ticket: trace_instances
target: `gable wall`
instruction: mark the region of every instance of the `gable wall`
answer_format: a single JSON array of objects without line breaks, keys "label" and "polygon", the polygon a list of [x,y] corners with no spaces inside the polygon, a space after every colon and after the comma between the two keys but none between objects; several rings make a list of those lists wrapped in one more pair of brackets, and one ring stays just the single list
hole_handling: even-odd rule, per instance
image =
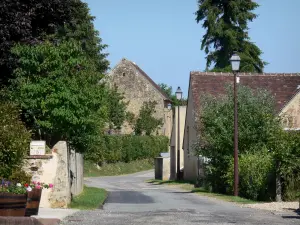
[{"label": "gable wall", "polygon": [[293,99],[283,108],[280,114],[284,119],[283,120],[283,127],[286,128],[300,128],[300,91],[299,93],[295,95]]},{"label": "gable wall", "polygon": [[[127,106],[127,110],[133,113],[137,116],[141,107],[145,101],[156,101],[157,103],[155,117],[158,118],[162,118],[164,122],[164,126],[159,130],[159,134],[162,134],[170,137],[172,120],[172,112],[166,108],[164,102],[164,98],[160,92],[142,75],[135,69],[131,62],[126,60],[122,60],[113,70],[110,75],[110,80],[112,85],[117,85],[119,92],[124,94],[125,101],[129,101],[129,105]],[[128,124],[125,124],[122,128],[121,132],[124,134],[128,134],[134,132]]]}]

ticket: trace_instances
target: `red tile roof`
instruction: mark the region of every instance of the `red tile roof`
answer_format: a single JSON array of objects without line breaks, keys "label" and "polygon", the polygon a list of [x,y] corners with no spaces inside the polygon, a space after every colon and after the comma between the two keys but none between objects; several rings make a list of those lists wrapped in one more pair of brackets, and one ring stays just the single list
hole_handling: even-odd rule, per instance
[{"label": "red tile roof", "polygon": [[[299,91],[298,84],[300,88],[300,73],[288,74],[270,73],[258,74],[242,73],[239,74],[240,80],[240,85],[248,86],[253,89],[260,88],[267,89],[272,93],[275,98],[276,104],[276,109],[279,113],[282,109],[293,97]],[[190,72],[190,87],[192,90],[193,100],[196,110],[199,109],[200,103],[200,93],[209,93],[216,96],[226,93],[224,87],[227,82],[233,84],[233,74],[229,73],[199,72]]]}]

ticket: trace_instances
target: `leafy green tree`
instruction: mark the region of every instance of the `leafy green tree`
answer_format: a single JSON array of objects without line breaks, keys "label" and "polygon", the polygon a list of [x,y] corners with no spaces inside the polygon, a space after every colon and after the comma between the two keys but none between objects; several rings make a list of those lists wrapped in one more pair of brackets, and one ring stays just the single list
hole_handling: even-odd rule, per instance
[{"label": "leafy green tree", "polygon": [[147,101],[149,102],[144,102],[140,110],[139,115],[136,121],[135,128],[134,126],[135,134],[139,135],[143,134],[150,135],[160,127],[163,123],[162,119],[156,119],[153,114],[155,114],[156,111],[155,108],[157,104],[157,102],[155,101]]},{"label": "leafy green tree", "polygon": [[[222,192],[226,192],[226,180],[225,175],[233,158],[234,140],[234,114],[233,93],[232,88],[228,85],[226,95],[217,97],[207,96],[201,96],[201,113],[197,118],[199,122],[197,128],[200,137],[196,145],[197,153],[210,159],[208,166],[208,180],[215,191]],[[238,108],[239,116],[238,120],[239,132],[239,154],[250,153],[258,153],[264,149],[271,150],[272,140],[277,137],[277,131],[282,129],[278,118],[275,111],[274,102],[273,97],[267,91],[259,90],[254,91],[247,87],[240,86],[238,92]]]},{"label": "leafy green tree", "polygon": [[56,42],[64,41],[68,41],[72,40],[79,41],[83,50],[96,66],[97,70],[102,73],[106,72],[109,67],[109,62],[106,58],[108,54],[103,52],[108,45],[102,44],[102,40],[99,35],[99,32],[95,29],[93,24],[95,17],[90,15],[90,11],[87,3],[85,3],[80,0],[72,0],[69,7],[71,12],[70,20],[66,22],[63,26],[58,27],[57,31],[55,35],[51,35],[49,39]]},{"label": "leafy green tree", "polygon": [[241,65],[240,70],[243,72],[263,72],[264,66],[267,64],[261,58],[262,51],[253,43],[250,40],[248,33],[248,23],[253,20],[258,16],[252,11],[259,6],[255,1],[249,0],[198,0],[198,9],[196,13],[196,19],[197,23],[203,20],[203,28],[206,29],[206,34],[203,36],[201,48],[205,50],[207,62],[206,65],[208,71],[212,65],[213,66],[212,71],[231,71],[229,60],[234,51],[238,52],[241,58]]},{"label": "leafy green tree", "polygon": [[126,118],[126,111],[127,103],[122,100],[124,100],[124,96],[120,94],[117,90],[117,87],[115,87],[109,90],[108,104],[109,102],[108,109],[109,125],[110,129],[121,129],[121,127],[123,124]]},{"label": "leafy green tree", "polygon": [[82,49],[80,43],[74,41],[62,42],[57,45],[46,42],[35,46],[19,45],[13,48],[13,52],[19,59],[18,67],[14,72],[15,78],[12,83],[11,90],[12,99],[17,102],[23,111],[24,119],[36,135],[40,132],[43,138],[54,143],[59,140],[66,140],[79,151],[85,151],[93,144],[93,140],[99,133],[108,119],[108,101],[109,91],[104,84],[99,83],[103,75],[97,71],[97,67],[91,62]]},{"label": "leafy green tree", "polygon": [[15,104],[7,102],[0,101],[0,177],[7,178],[11,175],[14,170],[19,169],[23,162],[24,157],[28,154],[30,141],[31,137],[31,133],[27,130],[20,118],[20,111]]},{"label": "leafy green tree", "polygon": [[79,41],[83,50],[87,55],[95,64],[98,71],[103,73],[108,69],[109,63],[106,58],[107,54],[102,51],[108,46],[103,44],[98,32],[94,28],[93,22],[94,17],[90,15],[88,5],[80,0],[57,0],[45,1],[29,0],[25,2],[21,0],[3,0],[0,4],[0,19],[2,26],[0,28],[0,69],[2,74],[0,78],[0,86],[5,86],[9,85],[9,79],[11,79],[13,71],[16,67],[16,59],[11,53],[11,48],[18,43],[34,45],[40,43],[46,40],[57,44],[63,41],[74,40]]},{"label": "leafy green tree", "polygon": [[1,23],[0,30],[0,71],[1,69],[0,85],[7,85],[8,81],[11,77],[15,62],[12,57],[11,48],[17,43],[21,43],[34,44],[39,42],[44,39],[44,36],[48,34],[52,34],[56,32],[56,28],[63,25],[64,23],[69,21],[71,16],[70,3],[74,0],[58,0],[44,1],[30,0],[26,1],[20,0],[2,0],[0,3],[0,19]]}]

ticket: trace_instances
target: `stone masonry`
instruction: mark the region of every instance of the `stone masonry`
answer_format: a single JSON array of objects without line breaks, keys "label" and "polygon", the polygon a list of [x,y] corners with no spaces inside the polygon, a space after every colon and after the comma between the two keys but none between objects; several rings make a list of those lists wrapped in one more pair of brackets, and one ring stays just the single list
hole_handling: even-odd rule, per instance
[{"label": "stone masonry", "polygon": [[[167,109],[168,103],[170,103],[170,99],[168,97],[152,79],[139,67],[135,63],[123,58],[113,69],[110,73],[109,76],[111,86],[117,85],[119,93],[124,93],[125,101],[129,103],[127,107],[127,110],[138,116],[141,107],[145,101],[157,101],[156,111],[155,118],[162,118],[164,124],[158,133],[170,137],[172,120],[172,111]],[[122,126],[121,133],[123,134],[129,134],[133,132],[131,126],[126,123]]]}]

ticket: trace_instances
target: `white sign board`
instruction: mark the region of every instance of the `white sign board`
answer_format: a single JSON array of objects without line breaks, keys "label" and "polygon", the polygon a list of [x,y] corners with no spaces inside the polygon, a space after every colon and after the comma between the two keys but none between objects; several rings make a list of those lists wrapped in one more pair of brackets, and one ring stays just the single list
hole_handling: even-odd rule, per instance
[{"label": "white sign board", "polygon": [[30,155],[45,155],[46,145],[45,141],[31,141],[30,146]]}]

